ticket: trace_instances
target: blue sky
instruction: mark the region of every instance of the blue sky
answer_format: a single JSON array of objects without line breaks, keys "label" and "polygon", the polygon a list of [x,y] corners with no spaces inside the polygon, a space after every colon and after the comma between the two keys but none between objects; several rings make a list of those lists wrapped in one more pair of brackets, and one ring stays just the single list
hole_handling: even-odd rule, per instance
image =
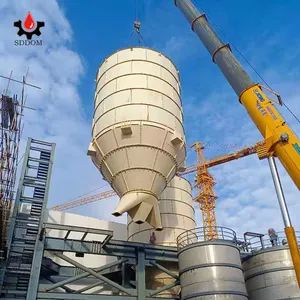
[{"label": "blue sky", "polygon": [[[136,0],[90,1],[88,6],[81,1],[62,0],[45,2],[36,0],[24,2],[3,0],[0,5],[2,40],[0,44],[0,54],[4,63],[0,67],[1,74],[8,74],[12,68],[18,77],[30,66],[30,81],[42,86],[42,92],[28,90],[30,104],[38,110],[26,113],[22,148],[28,135],[57,142],[57,151],[49,202],[50,207],[84,194],[105,184],[86,155],[86,151],[90,138],[93,109],[94,81],[97,69],[104,58],[118,49],[138,44],[136,39],[129,38],[133,28]],[[262,138],[233,91],[195,34],[191,31],[190,26],[172,0],[140,0],[140,19],[142,23],[141,32],[148,46],[164,53],[173,60],[180,72],[186,136],[188,146],[196,141],[224,144],[246,145],[253,144]],[[300,20],[298,15],[300,4],[297,0],[283,1],[252,0],[247,2],[234,0],[222,1],[194,0],[195,7],[204,9],[209,16],[243,54],[273,88],[278,92],[294,112],[300,117]],[[231,227],[239,232],[259,230],[265,232],[272,226],[281,231],[283,227],[267,163],[253,156],[210,169],[217,182],[216,193],[220,197],[217,201],[217,218],[220,225]],[[43,33],[43,48],[16,49],[12,42],[16,37],[12,22],[26,15],[29,9],[35,19],[45,20],[46,24]],[[115,198],[73,209],[72,212],[124,222],[125,218],[113,218],[110,213],[119,200]],[[300,229],[298,198],[299,193],[283,168],[279,167],[292,218]],[[214,147],[205,149],[207,158],[227,152],[235,151],[236,147]],[[279,109],[296,133],[300,135],[300,124],[284,109]],[[234,52],[256,82],[261,81],[235,50]],[[196,154],[189,149],[187,164],[196,163]],[[200,213],[197,209],[197,222],[201,226]],[[225,43],[229,41],[216,29]],[[109,189],[106,185],[101,191]]]}]

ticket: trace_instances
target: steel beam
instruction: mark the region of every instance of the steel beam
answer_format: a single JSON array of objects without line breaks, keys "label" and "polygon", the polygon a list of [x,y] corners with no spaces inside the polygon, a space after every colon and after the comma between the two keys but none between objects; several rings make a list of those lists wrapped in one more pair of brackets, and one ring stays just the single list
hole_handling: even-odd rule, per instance
[{"label": "steel beam", "polygon": [[[48,292],[57,288],[61,287],[65,285],[84,278],[89,276],[90,274],[89,272],[85,272],[83,273],[78,275],[70,278],[68,278],[62,281],[58,282],[49,288],[41,289],[41,291],[45,291]],[[102,266],[98,268],[93,269],[93,271],[98,272],[99,272],[103,271],[107,269],[123,263],[127,261],[127,259],[122,259],[115,262]]]},{"label": "steel beam", "polygon": [[150,261],[150,264],[161,270],[163,272],[169,275],[175,279],[179,279],[179,276],[173,273],[164,267],[157,263],[153,261]]},{"label": "steel beam", "polygon": [[177,280],[173,283],[168,285],[154,291],[155,292],[150,292],[149,295],[152,296],[158,295],[158,294],[162,292],[170,289],[180,284],[179,280]]},{"label": "steel beam", "polygon": [[[123,296],[107,295],[91,294],[77,294],[55,293],[51,293],[40,292],[38,295],[37,300],[51,299],[68,300],[140,300],[135,296]],[[157,298],[152,298],[153,300],[157,300]]]},{"label": "steel beam", "polygon": [[49,229],[65,231],[80,232],[89,234],[108,235],[113,236],[113,231],[108,230],[104,230],[93,228],[84,227],[74,226],[65,225],[61,224],[45,223],[44,222],[44,227],[45,229]]},{"label": "steel beam", "polygon": [[88,285],[85,287],[81,289],[74,291],[75,294],[79,294],[86,291],[98,286],[102,283],[103,283],[103,280],[100,280],[92,284]]},{"label": "steel beam", "polygon": [[[75,291],[72,289],[68,288],[68,287],[63,285],[63,286],[60,287],[65,290],[65,291],[69,293],[73,293]],[[54,280],[49,276],[50,277],[44,276],[43,275],[44,279],[47,279],[45,280],[49,281],[54,284],[58,283]]]},{"label": "steel beam", "polygon": [[[95,294],[91,295],[87,294],[74,294],[54,293],[49,293],[39,292],[38,295],[37,300],[44,300],[48,299],[55,300],[57,299],[62,300],[141,300],[137,298],[139,297],[133,296],[127,296],[107,295],[100,295]],[[146,300],[157,300],[158,298],[153,297],[147,297]],[[160,298],[158,299],[161,300],[170,300],[170,298]]]},{"label": "steel beam", "polygon": [[65,239],[47,237],[45,243],[45,250],[54,251],[78,252],[82,253],[115,256],[133,259],[133,264],[136,259],[136,249],[144,249],[145,253],[145,259],[148,260],[163,261],[174,262],[178,262],[177,253],[177,248],[175,247],[155,246],[150,244],[146,244],[111,240],[106,243],[105,247],[101,247],[101,243],[99,242],[88,241],[72,240],[63,240]]},{"label": "steel beam", "polygon": [[139,249],[137,250],[138,252],[137,254],[138,258],[138,262],[136,270],[137,291],[138,297],[139,300],[145,300],[146,298],[146,287],[145,268],[145,253],[144,249]]},{"label": "steel beam", "polygon": [[110,286],[114,287],[120,291],[121,291],[128,295],[131,295],[129,291],[120,285],[113,281],[109,279],[104,276],[97,273],[93,270],[88,268],[74,260],[60,253],[54,253],[56,256],[77,267],[89,273],[99,279],[110,285]]},{"label": "steel beam", "polygon": [[43,226],[45,219],[46,215],[46,211],[48,199],[52,169],[54,158],[55,148],[55,144],[52,144],[52,148],[51,153],[48,170],[47,179],[45,189],[44,200],[42,206],[42,210],[40,218],[38,233],[36,240],[34,253],[32,263],[29,285],[28,293],[26,299],[29,300],[36,299],[38,290],[40,274],[43,256],[44,250],[45,236]]}]

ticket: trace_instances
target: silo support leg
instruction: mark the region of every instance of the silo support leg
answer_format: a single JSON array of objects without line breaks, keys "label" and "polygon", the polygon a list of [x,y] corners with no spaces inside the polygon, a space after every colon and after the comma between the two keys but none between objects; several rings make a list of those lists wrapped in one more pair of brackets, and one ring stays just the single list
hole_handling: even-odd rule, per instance
[{"label": "silo support leg", "polygon": [[143,249],[139,249],[138,252],[138,264],[136,274],[137,286],[137,290],[138,300],[146,300],[146,287],[145,268],[145,253]]}]

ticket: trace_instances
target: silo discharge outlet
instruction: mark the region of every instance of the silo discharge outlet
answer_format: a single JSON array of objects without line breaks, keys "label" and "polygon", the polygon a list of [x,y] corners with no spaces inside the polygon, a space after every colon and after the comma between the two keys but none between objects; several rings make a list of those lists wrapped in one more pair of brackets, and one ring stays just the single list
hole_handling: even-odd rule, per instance
[{"label": "silo discharge outlet", "polygon": [[162,226],[160,213],[158,203],[158,199],[154,196],[146,192],[129,192],[124,195],[120,200],[118,205],[113,213],[114,216],[120,216],[126,211],[136,224],[141,224],[146,222],[153,226],[157,230],[162,230]]}]

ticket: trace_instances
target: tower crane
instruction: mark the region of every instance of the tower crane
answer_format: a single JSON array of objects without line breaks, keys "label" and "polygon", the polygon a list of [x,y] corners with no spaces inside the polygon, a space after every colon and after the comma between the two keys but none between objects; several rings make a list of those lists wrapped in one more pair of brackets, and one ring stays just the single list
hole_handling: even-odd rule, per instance
[{"label": "tower crane", "polygon": [[282,215],[285,227],[285,231],[295,270],[299,287],[300,287],[300,253],[294,229],[292,225],[284,196],[274,157],[278,158],[297,187],[300,191],[300,140],[292,130],[271,102],[275,102],[267,96],[265,90],[272,93],[277,96],[279,104],[282,104],[280,95],[272,90],[254,82],[246,71],[232,53],[230,45],[223,43],[208,22],[205,13],[200,14],[190,0],[174,0],[174,4],[179,8],[191,26],[191,28],[197,35],[211,55],[213,63],[217,65],[237,95],[240,103],[244,106],[252,120],[264,138],[264,144],[260,146],[259,159],[267,158],[268,160]]},{"label": "tower crane", "polygon": [[214,191],[214,186],[216,183],[214,180],[213,176],[209,173],[208,168],[215,166],[234,160],[251,155],[258,152],[262,143],[262,142],[257,143],[253,146],[245,148],[234,153],[211,159],[210,161],[206,161],[203,151],[204,145],[199,142],[195,142],[191,147],[191,148],[195,147],[197,154],[197,158],[198,164],[187,168],[186,171],[182,172],[181,175],[190,174],[188,173],[197,172],[195,182],[195,186],[198,190],[198,194],[194,200],[200,204],[200,208],[202,212],[203,225],[204,229],[204,240],[210,240],[218,237],[216,218],[215,211],[215,202],[218,197]]},{"label": "tower crane", "polygon": [[50,208],[52,210],[58,211],[62,211],[80,206],[91,203],[117,195],[115,191],[113,190],[109,190],[107,191],[90,196],[83,198],[67,202],[60,205],[55,206]]}]

